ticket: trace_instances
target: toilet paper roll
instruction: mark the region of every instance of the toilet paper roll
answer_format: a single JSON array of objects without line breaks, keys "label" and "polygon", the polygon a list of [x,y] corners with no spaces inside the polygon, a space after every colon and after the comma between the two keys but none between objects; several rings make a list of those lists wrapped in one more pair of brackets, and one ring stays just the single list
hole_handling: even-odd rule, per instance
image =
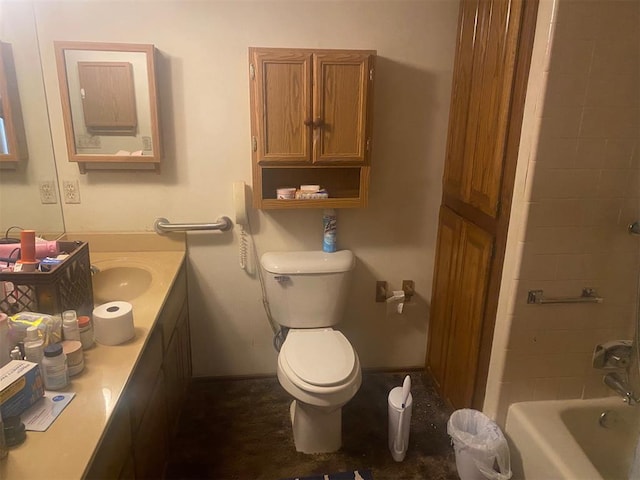
[{"label": "toilet paper roll", "polygon": [[105,345],[117,345],[125,342],[133,338],[135,334],[133,318],[133,308],[130,303],[123,301],[113,301],[95,307],[93,311],[94,337],[96,342]]}]

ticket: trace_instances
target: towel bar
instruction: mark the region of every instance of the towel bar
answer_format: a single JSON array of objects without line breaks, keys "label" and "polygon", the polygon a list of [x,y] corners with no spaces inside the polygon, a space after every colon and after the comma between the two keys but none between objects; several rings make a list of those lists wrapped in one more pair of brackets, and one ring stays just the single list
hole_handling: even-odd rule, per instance
[{"label": "towel bar", "polygon": [[598,297],[595,291],[590,288],[584,288],[580,297],[551,297],[545,298],[543,290],[530,290],[528,293],[527,304],[559,304],[564,303],[564,304],[587,303],[603,303],[603,297]]}]

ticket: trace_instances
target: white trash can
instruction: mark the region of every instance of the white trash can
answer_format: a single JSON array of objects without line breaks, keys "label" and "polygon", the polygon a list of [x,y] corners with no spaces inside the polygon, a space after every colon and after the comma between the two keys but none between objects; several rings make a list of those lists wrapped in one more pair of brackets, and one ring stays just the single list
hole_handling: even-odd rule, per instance
[{"label": "white trash can", "polygon": [[510,466],[510,455],[507,441],[498,425],[481,412],[470,409],[461,409],[453,412],[447,424],[447,432],[452,437],[456,460],[456,466],[461,480],[507,480],[511,478],[512,474]]}]

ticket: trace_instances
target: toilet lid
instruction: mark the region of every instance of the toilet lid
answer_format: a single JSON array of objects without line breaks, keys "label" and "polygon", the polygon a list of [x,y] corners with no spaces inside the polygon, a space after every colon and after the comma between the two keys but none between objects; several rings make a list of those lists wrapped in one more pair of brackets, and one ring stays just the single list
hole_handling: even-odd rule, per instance
[{"label": "toilet lid", "polygon": [[352,373],[355,362],[355,355],[351,345],[341,332],[330,329],[314,330],[290,330],[282,348],[281,353],[294,374],[307,383],[319,386],[328,386],[342,382]]}]

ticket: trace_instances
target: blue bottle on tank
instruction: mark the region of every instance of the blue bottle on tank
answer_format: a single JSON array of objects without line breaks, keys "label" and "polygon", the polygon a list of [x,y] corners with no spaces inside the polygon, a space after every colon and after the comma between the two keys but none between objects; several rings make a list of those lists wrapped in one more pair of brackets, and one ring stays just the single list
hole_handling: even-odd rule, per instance
[{"label": "blue bottle on tank", "polygon": [[337,220],[336,213],[334,209],[325,209],[323,213],[323,251],[328,253],[332,253],[336,251],[336,236]]}]

